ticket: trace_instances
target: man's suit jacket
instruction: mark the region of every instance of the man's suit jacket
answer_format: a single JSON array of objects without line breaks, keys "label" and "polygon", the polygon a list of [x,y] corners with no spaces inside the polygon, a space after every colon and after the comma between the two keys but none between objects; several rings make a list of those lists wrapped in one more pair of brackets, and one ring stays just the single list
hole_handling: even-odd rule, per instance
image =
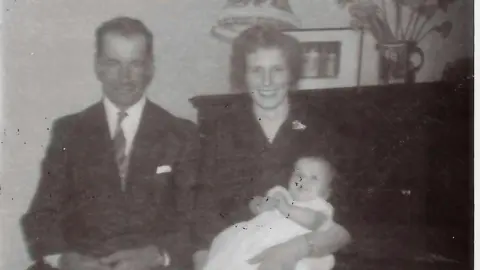
[{"label": "man's suit jacket", "polygon": [[[42,165],[41,179],[29,210],[22,220],[25,235],[29,250],[34,259],[51,254],[74,251],[93,256],[103,256],[121,249],[140,247],[151,244],[166,248],[175,255],[185,253],[184,247],[188,239],[180,237],[185,232],[186,224],[185,214],[191,210],[193,202],[191,191],[197,171],[198,141],[195,125],[188,121],[176,117],[147,100],[131,151],[126,190],[121,192],[121,183],[114,157],[113,143],[109,131],[103,104],[97,103],[79,113],[59,118],[53,125],[52,138]],[[157,174],[157,168],[163,165],[171,166],[172,172]]]}]

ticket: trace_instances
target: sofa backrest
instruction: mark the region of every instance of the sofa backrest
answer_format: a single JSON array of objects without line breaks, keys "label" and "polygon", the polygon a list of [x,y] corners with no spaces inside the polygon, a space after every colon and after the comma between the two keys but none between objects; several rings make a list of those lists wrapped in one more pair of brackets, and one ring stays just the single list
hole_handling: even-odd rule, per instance
[{"label": "sofa backrest", "polygon": [[[336,182],[333,199],[337,220],[348,228],[361,224],[417,224],[439,226],[456,226],[469,222],[472,209],[471,149],[472,89],[470,84],[456,85],[445,83],[426,83],[422,84],[382,86],[305,91],[299,91],[292,94],[292,101],[308,103],[317,107],[322,117],[329,119],[337,125],[338,130],[351,139],[346,146],[349,150],[341,171],[341,180]],[[192,102],[199,110],[199,120],[200,130],[208,137],[208,132],[215,130],[215,117],[235,106],[242,106],[249,100],[244,94],[217,96],[205,96],[193,98]]]}]

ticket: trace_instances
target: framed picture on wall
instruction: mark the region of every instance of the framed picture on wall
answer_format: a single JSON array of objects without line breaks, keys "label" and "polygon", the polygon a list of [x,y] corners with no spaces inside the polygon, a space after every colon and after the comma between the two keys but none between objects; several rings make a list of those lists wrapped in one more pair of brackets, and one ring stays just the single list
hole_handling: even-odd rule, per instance
[{"label": "framed picture on wall", "polygon": [[297,88],[301,90],[312,89],[351,87],[358,86],[360,82],[360,77],[363,46],[363,31],[355,30],[351,28],[327,28],[325,29],[302,29],[285,31],[285,33],[297,38],[300,42],[303,48],[304,56],[303,72]]}]

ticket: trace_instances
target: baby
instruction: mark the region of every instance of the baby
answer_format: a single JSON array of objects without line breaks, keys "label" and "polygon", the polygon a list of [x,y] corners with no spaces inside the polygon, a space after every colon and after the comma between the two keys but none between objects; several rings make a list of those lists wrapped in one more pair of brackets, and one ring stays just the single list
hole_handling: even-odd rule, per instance
[{"label": "baby", "polygon": [[[325,230],[333,224],[333,208],[327,201],[331,190],[330,186],[335,174],[333,168],[329,162],[322,158],[314,157],[299,158],[295,165],[294,171],[290,179],[288,190],[279,186],[275,186],[267,192],[266,197],[255,197],[249,205],[256,217],[248,221],[236,224],[226,229],[216,236],[208,253],[208,258],[202,270],[255,270],[259,266],[249,264],[248,260],[268,248],[287,241],[297,236],[303,235],[314,230]],[[296,266],[295,270],[331,270],[334,265],[334,258],[332,254],[321,258],[303,258]]]}]

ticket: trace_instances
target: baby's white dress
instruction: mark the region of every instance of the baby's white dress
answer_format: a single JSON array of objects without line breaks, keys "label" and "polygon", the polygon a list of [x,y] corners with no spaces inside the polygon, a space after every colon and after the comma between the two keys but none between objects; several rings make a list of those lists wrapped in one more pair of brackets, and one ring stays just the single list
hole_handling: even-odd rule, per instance
[{"label": "baby's white dress", "polygon": [[[310,231],[293,221],[287,218],[277,210],[272,210],[260,214],[248,221],[239,223],[229,227],[216,236],[209,251],[208,260],[203,270],[256,270],[259,266],[249,264],[248,260],[268,248],[290,240],[295,237],[309,233]],[[323,213],[328,216],[328,221],[323,224],[320,230],[327,230],[333,223],[333,207],[326,201],[318,197],[313,200],[300,202],[291,200],[290,195],[286,189],[279,186],[275,186],[267,192],[267,196],[271,196],[275,192],[279,191],[287,195],[294,205],[311,209]],[[334,264],[334,258],[332,254],[321,258],[307,258],[300,260],[295,269],[298,270],[329,270],[333,268]]]}]

